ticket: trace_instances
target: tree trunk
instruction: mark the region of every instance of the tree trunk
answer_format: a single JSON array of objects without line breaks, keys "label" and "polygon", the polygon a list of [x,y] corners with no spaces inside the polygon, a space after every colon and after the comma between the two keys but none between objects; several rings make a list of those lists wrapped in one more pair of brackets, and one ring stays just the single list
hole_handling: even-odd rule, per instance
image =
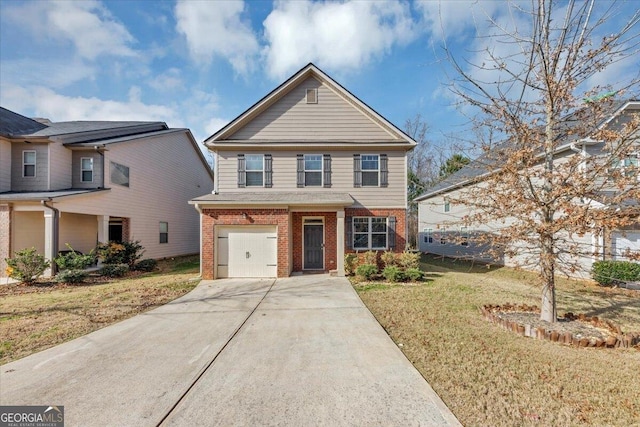
[{"label": "tree trunk", "polygon": [[547,235],[543,237],[540,258],[542,289],[541,314],[540,319],[551,323],[556,322],[557,318],[556,305],[555,278],[555,256],[552,236]]}]

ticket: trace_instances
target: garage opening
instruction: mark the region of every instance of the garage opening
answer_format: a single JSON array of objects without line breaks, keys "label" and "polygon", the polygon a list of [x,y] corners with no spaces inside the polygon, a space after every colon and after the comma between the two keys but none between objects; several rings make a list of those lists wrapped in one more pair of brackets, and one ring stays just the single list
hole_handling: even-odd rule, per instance
[{"label": "garage opening", "polygon": [[216,278],[232,278],[277,277],[277,226],[239,226],[227,227],[217,227],[217,271]]}]

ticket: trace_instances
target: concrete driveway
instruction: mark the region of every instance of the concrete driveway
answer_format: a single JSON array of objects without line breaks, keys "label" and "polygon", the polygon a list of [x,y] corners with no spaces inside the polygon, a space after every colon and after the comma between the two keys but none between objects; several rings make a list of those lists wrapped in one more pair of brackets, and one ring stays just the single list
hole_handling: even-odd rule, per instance
[{"label": "concrete driveway", "polygon": [[236,279],[204,281],[191,293],[167,305],[64,344],[0,367],[0,405],[64,405],[66,426],[115,426],[316,425],[419,425],[430,426],[461,425],[386,334],[360,300],[346,279],[319,274],[274,280]]}]

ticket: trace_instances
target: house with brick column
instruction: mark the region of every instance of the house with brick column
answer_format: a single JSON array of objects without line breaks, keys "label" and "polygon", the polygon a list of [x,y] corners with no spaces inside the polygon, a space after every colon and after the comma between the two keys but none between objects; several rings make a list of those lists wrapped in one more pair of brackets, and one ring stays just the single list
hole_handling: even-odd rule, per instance
[{"label": "house with brick column", "polygon": [[343,276],[345,252],[403,251],[406,245],[407,181],[407,152],[415,147],[416,142],[313,64],[308,64],[205,141],[205,145],[214,155],[215,186],[213,192],[193,199],[191,203],[200,214],[201,232],[201,274],[204,279],[232,277],[286,277],[297,272],[331,272]]}]

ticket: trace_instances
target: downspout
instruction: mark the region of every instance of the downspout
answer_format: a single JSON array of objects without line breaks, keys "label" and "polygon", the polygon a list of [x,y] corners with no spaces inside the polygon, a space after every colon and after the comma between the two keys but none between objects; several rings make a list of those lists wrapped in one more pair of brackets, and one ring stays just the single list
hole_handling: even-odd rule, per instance
[{"label": "downspout", "polygon": [[52,240],[53,252],[52,250],[51,269],[51,273],[53,277],[57,271],[57,266],[54,260],[58,256],[59,234],[59,210],[55,208],[51,205],[48,205],[47,202],[51,202],[51,198],[47,200],[41,200],[41,204],[46,207],[53,211],[53,221]]},{"label": "downspout", "polygon": [[203,242],[202,229],[202,209],[199,204],[195,204],[194,206],[197,211],[198,211],[199,215],[199,241],[200,239],[199,246],[199,273],[200,277],[202,277],[203,259],[203,250],[202,246]]}]

